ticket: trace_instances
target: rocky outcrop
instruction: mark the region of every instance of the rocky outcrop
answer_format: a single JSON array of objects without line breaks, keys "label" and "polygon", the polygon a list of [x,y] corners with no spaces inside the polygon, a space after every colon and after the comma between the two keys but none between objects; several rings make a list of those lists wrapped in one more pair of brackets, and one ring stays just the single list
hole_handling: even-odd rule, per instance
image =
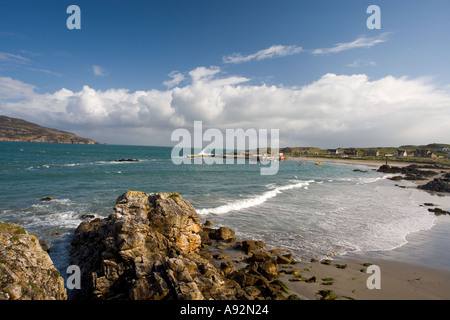
[{"label": "rocky outcrop", "polygon": [[[420,167],[416,165],[411,165],[404,167],[392,167],[388,165],[383,165],[376,171],[384,173],[399,174],[403,174],[405,175],[404,179],[407,180],[424,180],[428,178],[437,174],[436,172],[428,170],[421,170],[419,169]],[[393,180],[400,180],[399,176],[393,178]]]},{"label": "rocky outcrop", "polygon": [[40,243],[37,238],[27,233],[25,229],[20,226],[13,224],[0,223],[0,300],[63,300],[67,299],[64,283],[47,252],[43,250]]},{"label": "rocky outcrop", "polygon": [[436,178],[429,182],[425,184],[418,187],[419,188],[425,190],[427,190],[437,192],[450,192],[450,173],[446,173],[442,178]]},{"label": "rocky outcrop", "polygon": [[[76,230],[71,249],[71,263],[80,266],[82,278],[80,290],[73,290],[72,299],[121,299],[144,300],[174,299],[193,300],[209,299],[222,300],[249,299],[277,299],[284,288],[277,280],[277,257],[263,251],[253,252],[265,246],[262,242],[249,242],[243,245],[236,240],[234,231],[225,227],[211,229],[212,223],[208,222],[208,227],[203,226],[193,206],[176,193],[162,193],[151,195],[136,191],[128,191],[117,199],[114,211],[108,218],[82,222]],[[219,248],[229,248],[247,259],[233,262],[228,254],[212,254]],[[288,263],[292,257],[286,256],[278,262]],[[246,250],[251,256],[240,250]]]},{"label": "rocky outcrop", "polygon": [[75,290],[75,299],[131,299],[135,300],[152,299],[232,299],[237,297],[239,288],[236,284],[223,278],[213,264],[200,256],[201,238],[199,234],[202,230],[202,224],[194,208],[178,194],[158,194],[151,196],[142,192],[129,191],[118,198],[114,211],[107,219],[96,219],[89,222],[82,222],[75,232],[71,253],[72,263],[80,266],[82,277],[81,290]]}]

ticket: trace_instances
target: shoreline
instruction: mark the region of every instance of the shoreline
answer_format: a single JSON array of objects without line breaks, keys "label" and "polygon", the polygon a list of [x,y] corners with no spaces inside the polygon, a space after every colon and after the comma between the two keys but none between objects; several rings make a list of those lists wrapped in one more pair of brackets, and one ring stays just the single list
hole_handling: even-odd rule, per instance
[{"label": "shoreline", "polygon": [[[343,158],[309,157],[299,156],[297,157],[286,157],[285,161],[292,161],[296,162],[300,161],[305,162],[310,162],[333,163],[344,164],[359,165],[363,165],[375,167],[379,167],[382,165],[386,164],[386,160],[369,160],[355,159]],[[400,167],[405,167],[413,164],[418,165],[426,165],[426,163],[414,162],[409,162],[395,161],[388,159],[388,165]],[[450,173],[450,167],[443,170],[448,170]]]},{"label": "shoreline", "polygon": [[[337,299],[350,300],[445,300],[450,299],[450,254],[448,250],[450,243],[450,215],[436,216],[434,224],[430,229],[422,230],[408,234],[404,245],[390,250],[382,251],[365,251],[351,252],[331,258],[328,263],[302,261],[293,267],[298,270],[304,279],[315,277],[315,282],[300,281],[290,274],[283,275],[280,279],[290,288],[290,292],[295,294],[304,299],[321,299],[320,290],[331,290]],[[434,179],[433,177],[425,180],[399,181],[396,186],[410,189],[413,201],[419,206],[429,203],[444,210],[450,210],[450,198],[448,194],[432,192],[418,189],[418,186]],[[386,163],[382,161],[312,158],[300,157],[285,159],[289,161],[301,161],[344,164],[351,165],[365,165],[371,167],[378,167]],[[367,262],[376,265],[380,268],[381,289],[368,289],[366,282],[371,275],[365,272]],[[394,166],[407,166],[414,163],[401,163],[389,162]],[[428,169],[441,173],[442,169]],[[449,172],[450,168],[443,171]]]}]

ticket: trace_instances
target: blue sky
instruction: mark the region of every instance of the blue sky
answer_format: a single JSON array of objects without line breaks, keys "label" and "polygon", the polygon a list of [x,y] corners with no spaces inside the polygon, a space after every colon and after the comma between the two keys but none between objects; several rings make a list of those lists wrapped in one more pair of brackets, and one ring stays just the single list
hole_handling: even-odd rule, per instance
[{"label": "blue sky", "polygon": [[[194,120],[203,120],[206,125],[223,129],[229,127],[255,128],[280,127],[284,143],[294,145],[315,145],[326,147],[441,142],[449,138],[444,133],[445,123],[449,118],[450,63],[450,1],[323,1],[207,0],[162,1],[23,1],[17,0],[0,2],[0,90],[0,114],[19,117],[45,125],[68,130],[109,143],[128,143],[136,134],[144,138],[133,140],[137,144],[169,145],[173,128],[192,126]],[[67,8],[72,3],[81,8],[81,30],[70,30],[66,28]],[[367,7],[376,3],[381,9],[381,30],[371,30],[366,27]],[[418,130],[424,117],[430,122],[441,121],[431,132]],[[408,121],[409,125],[392,128],[395,119]],[[380,118],[376,124],[370,120],[381,113],[389,118]],[[363,107],[364,97],[372,107]],[[372,109],[379,107],[379,114]]]}]

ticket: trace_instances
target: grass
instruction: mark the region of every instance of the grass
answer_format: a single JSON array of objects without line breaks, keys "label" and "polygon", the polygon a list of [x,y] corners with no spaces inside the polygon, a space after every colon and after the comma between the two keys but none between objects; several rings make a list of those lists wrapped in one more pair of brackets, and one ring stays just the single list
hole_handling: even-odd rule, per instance
[{"label": "grass", "polygon": [[[388,161],[430,164],[436,164],[444,166],[450,166],[450,159],[442,158],[433,158],[415,157],[411,154],[418,149],[423,149],[432,151],[436,155],[445,157],[448,152],[437,152],[433,150],[439,146],[449,147],[450,145],[446,144],[440,144],[432,143],[434,144],[422,145],[412,145],[396,147],[383,147],[361,148],[353,148],[358,150],[358,156],[349,156],[344,159],[376,161],[385,161],[385,157],[384,154],[389,153],[393,153],[399,149],[407,151],[410,156],[404,157],[390,157]],[[328,159],[341,159],[341,155],[328,155],[326,149],[322,149],[311,147],[289,147],[293,151],[290,153],[283,152],[285,156],[317,157]],[[364,152],[369,150],[378,150],[380,155],[379,157],[371,156],[363,156]],[[300,149],[308,149],[310,154],[300,154]],[[338,148],[342,151],[347,148]]]},{"label": "grass", "polygon": [[181,198],[181,195],[177,193],[170,193],[169,197],[172,198]]},{"label": "grass", "polygon": [[15,224],[5,223],[0,222],[0,233],[5,233],[17,235],[25,234],[27,233],[25,229],[24,228],[20,226]]}]

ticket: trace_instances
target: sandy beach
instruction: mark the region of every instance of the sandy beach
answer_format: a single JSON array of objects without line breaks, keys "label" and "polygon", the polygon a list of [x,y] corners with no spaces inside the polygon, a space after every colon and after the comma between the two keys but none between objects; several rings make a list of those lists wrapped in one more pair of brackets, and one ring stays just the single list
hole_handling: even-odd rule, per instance
[{"label": "sandy beach", "polygon": [[[321,299],[325,293],[336,294],[328,298],[364,300],[445,300],[450,299],[450,254],[448,250],[450,243],[450,215],[436,216],[435,225],[430,229],[409,234],[406,239],[407,243],[400,247],[389,251],[357,252],[349,253],[343,256],[332,257],[327,264],[319,261],[315,262],[304,261],[278,270],[282,273],[287,272],[279,278],[287,285],[290,294],[295,294],[304,299]],[[417,189],[418,183],[423,184],[428,181],[403,181],[397,185],[411,189],[413,200],[418,206],[424,206],[424,203],[432,203],[434,207],[438,207],[444,210],[450,210],[450,198],[448,194],[429,192]],[[377,167],[386,163],[381,161],[363,161],[342,159],[304,158],[292,158],[287,161],[310,161],[326,163],[337,163],[372,166]],[[380,289],[369,289],[366,282],[373,274],[365,272],[369,263],[378,266],[380,271]],[[412,163],[388,163],[395,166],[406,166]]]}]

